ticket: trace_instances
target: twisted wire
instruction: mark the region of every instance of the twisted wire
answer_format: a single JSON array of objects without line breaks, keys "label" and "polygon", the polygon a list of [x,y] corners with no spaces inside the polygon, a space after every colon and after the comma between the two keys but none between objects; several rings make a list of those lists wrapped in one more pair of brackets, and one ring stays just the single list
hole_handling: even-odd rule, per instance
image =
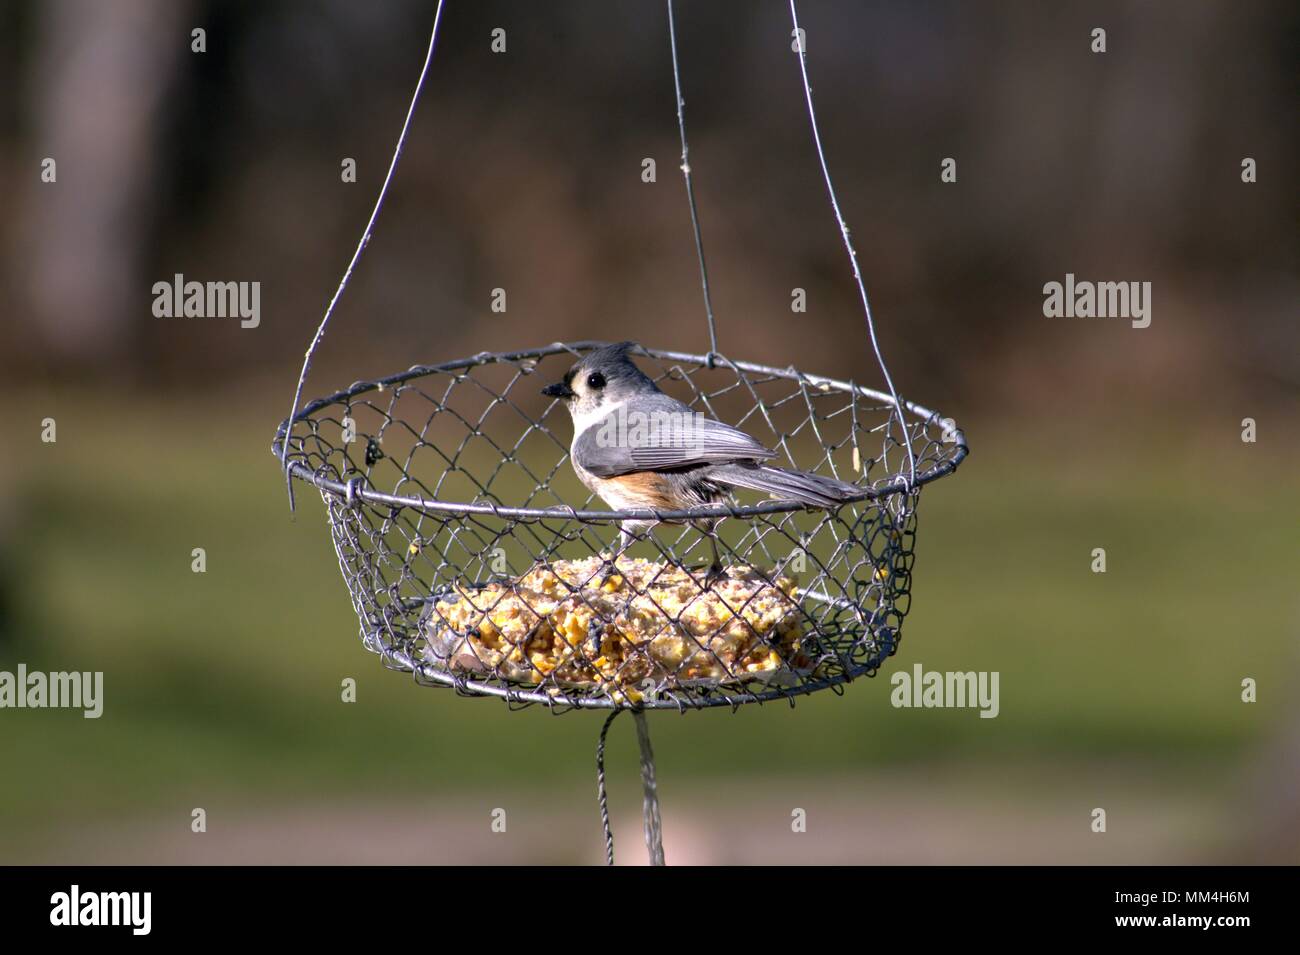
[{"label": "twisted wire", "polygon": [[657,791],[657,785],[653,750],[651,746],[647,719],[643,709],[635,709],[633,714],[637,732],[640,755],[640,765],[643,787],[643,829],[651,866],[664,866],[665,862],[662,841],[662,823]]},{"label": "twisted wire", "polygon": [[606,717],[599,735],[596,758],[597,774],[598,801],[605,842],[606,862],[608,866],[614,866],[614,839],[609,816],[605,772],[605,749],[607,736],[610,726],[623,710],[615,709]]}]

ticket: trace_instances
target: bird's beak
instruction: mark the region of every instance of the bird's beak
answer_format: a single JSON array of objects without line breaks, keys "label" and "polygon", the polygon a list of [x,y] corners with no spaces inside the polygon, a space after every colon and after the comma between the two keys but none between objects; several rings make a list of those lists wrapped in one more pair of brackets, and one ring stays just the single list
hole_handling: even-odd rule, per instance
[{"label": "bird's beak", "polygon": [[559,399],[566,399],[574,397],[575,393],[568,385],[562,382],[556,382],[542,389],[541,393],[546,396]]}]

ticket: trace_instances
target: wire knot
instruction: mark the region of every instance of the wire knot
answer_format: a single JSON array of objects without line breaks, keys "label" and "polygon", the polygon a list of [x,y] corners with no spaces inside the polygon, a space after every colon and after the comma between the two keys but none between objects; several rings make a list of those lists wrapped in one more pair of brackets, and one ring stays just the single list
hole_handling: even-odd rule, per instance
[{"label": "wire knot", "polygon": [[359,505],[359,501],[357,492],[360,485],[364,479],[360,476],[356,476],[348,481],[346,485],[345,498],[345,503],[347,507],[352,508]]}]

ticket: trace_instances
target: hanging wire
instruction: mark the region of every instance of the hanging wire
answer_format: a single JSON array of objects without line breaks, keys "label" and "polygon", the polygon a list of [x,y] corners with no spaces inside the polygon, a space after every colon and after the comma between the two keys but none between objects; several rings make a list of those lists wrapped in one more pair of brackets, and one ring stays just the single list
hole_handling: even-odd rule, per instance
[{"label": "hanging wire", "polygon": [[[633,713],[638,740],[643,791],[643,829],[650,865],[664,867],[665,861],[662,840],[662,823],[658,797],[654,758],[646,716],[643,709],[635,709]],[[609,816],[605,766],[605,750],[608,730],[622,710],[617,708],[605,719],[599,736],[596,756],[598,801],[605,840],[606,864],[614,866],[614,839]]]},{"label": "hanging wire", "polygon": [[644,835],[651,866],[664,866],[665,862],[662,841],[662,823],[658,798],[654,758],[646,715],[642,709],[633,710],[640,753],[640,765],[643,787],[643,821]]},{"label": "hanging wire", "polygon": [[606,788],[604,757],[607,733],[612,723],[623,710],[615,709],[606,718],[599,734],[596,759],[597,773],[598,801],[605,840],[606,862],[608,866],[614,866],[614,839],[609,818],[608,799]]},{"label": "hanging wire", "polygon": [[850,238],[850,231],[842,214],[832,182],[819,132],[808,75],[806,44],[799,26],[795,0],[789,0],[795,37],[798,47],[800,68],[813,138],[833,211],[841,232],[864,309],[870,340],[891,397],[903,435],[908,456],[910,475],[909,486],[916,482],[916,463],[910,434],[903,413],[903,409],[879,345],[866,289],[859,265],[857,253]]},{"label": "hanging wire", "polygon": [[710,341],[710,362],[718,350],[714,316],[712,307],[707,269],[692,179],[684,117],[684,107],[677,50],[673,0],[667,0],[667,6],[678,121],[682,149],[681,158],[681,168],[684,178],[700,269],[707,323]]},{"label": "hanging wire", "polygon": [[[407,137],[414,112],[420,96],[433,55],[444,1],[438,0],[426,55],[386,175],[364,231],[335,292],[328,304],[325,313],[307,350],[297,384],[289,418],[290,423],[296,414],[314,353],[324,336],[326,328],[360,258],[370,239]],[[291,512],[294,508],[294,496],[287,458],[289,444],[286,440],[281,457],[281,466],[284,471]]]}]

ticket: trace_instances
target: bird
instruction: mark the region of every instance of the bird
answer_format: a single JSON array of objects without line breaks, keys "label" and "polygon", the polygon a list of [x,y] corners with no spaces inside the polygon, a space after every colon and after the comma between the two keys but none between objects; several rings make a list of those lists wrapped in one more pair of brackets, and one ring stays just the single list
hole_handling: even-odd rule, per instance
[{"label": "bird", "polygon": [[[695,410],[662,391],[628,356],[639,344],[627,341],[593,348],[574,363],[562,380],[544,387],[541,394],[563,402],[574,423],[569,459],[578,479],[612,509],[684,510],[729,500],[734,489],[752,490],[809,507],[832,508],[866,497],[863,487],[812,473],[786,469],[767,463],[778,455],[745,432]],[[709,539],[713,557],[706,578],[711,582],[724,575],[712,520],[695,522]],[[639,533],[656,522],[627,521],[621,524],[619,546],[609,563],[613,566]]]}]

